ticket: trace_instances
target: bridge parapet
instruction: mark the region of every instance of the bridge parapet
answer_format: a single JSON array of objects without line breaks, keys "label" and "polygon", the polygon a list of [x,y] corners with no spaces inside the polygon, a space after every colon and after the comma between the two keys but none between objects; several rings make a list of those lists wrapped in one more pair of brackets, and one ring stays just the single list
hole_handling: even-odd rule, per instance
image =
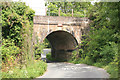
[{"label": "bridge parapet", "polygon": [[48,20],[50,25],[51,24],[52,26],[52,24],[55,25],[60,23],[64,25],[75,24],[80,24],[84,22],[89,22],[89,19],[87,17],[85,18],[71,17],[55,16],[35,16],[34,19],[34,24],[41,24],[48,25]]},{"label": "bridge parapet", "polygon": [[[86,29],[90,28],[88,26],[90,25],[88,25],[90,21],[89,20],[88,18],[84,18],[72,17],[55,16],[35,16],[34,19],[34,32],[37,33],[38,38],[39,36],[39,41],[42,42],[47,35],[55,31],[61,30],[66,31],[70,33],[77,39],[78,43],[82,42],[81,41],[81,36],[83,32],[82,33],[82,29]],[[63,25],[62,27],[58,27],[58,24],[62,24]]]}]

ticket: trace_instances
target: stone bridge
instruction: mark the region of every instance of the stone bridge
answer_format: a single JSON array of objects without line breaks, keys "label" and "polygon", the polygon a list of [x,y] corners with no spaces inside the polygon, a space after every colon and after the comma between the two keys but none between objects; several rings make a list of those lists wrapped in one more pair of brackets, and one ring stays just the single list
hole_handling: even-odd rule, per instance
[{"label": "stone bridge", "polygon": [[75,50],[77,50],[76,46],[80,43],[81,43],[82,35],[82,34],[87,33],[85,32],[89,30],[89,25],[88,27],[89,22],[90,22],[88,18],[83,18],[69,17],[53,16],[35,16],[34,19],[34,34],[35,32],[38,37],[39,41],[40,42],[42,43],[45,38],[47,38],[51,45],[51,49],[52,57],[56,59],[63,60],[61,61],[68,60],[72,56],[72,52]]}]

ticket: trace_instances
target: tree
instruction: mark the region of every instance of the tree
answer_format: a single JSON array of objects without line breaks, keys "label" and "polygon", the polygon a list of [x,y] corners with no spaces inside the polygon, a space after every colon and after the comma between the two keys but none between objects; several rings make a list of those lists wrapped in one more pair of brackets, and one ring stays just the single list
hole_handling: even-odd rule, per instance
[{"label": "tree", "polygon": [[53,16],[53,14],[57,14],[54,16],[58,16],[58,11],[59,7],[61,11],[60,14],[61,12],[61,16],[72,16],[72,8],[74,12],[74,17],[84,17],[88,15],[85,15],[87,11],[88,11],[90,6],[92,6],[90,2],[81,2],[83,3],[79,2],[69,2],[65,1],[63,2],[49,2],[51,3],[47,2],[46,5],[48,8],[48,15],[50,12],[51,15],[49,16]]},{"label": "tree", "polygon": [[83,48],[83,53],[81,53],[82,57],[81,57],[84,62],[88,64],[95,65],[96,65],[100,67],[106,66],[106,68],[111,75],[112,78],[118,77],[118,64],[119,62],[118,58],[119,54],[119,49],[120,35],[119,35],[120,33],[119,20],[118,10],[120,3],[116,2],[98,2],[100,3],[95,3],[95,5],[89,9],[88,13],[89,18],[91,21],[90,26],[91,28],[89,34],[84,37],[86,37],[83,41],[81,45],[83,45],[82,50]]},{"label": "tree", "polygon": [[[16,58],[20,56],[21,56],[22,60],[21,58],[22,61],[19,61],[22,63],[24,61],[29,61],[28,59],[32,60],[31,59],[32,51],[31,47],[32,41],[31,43],[32,39],[32,33],[33,21],[33,17],[35,12],[30,8],[28,7],[30,6],[26,6],[25,3],[21,2],[1,2],[0,8],[1,6],[2,10],[2,41],[3,39],[2,47],[2,57],[4,62],[7,63],[9,61],[15,61]],[[11,56],[12,58],[14,60],[11,60]]]}]

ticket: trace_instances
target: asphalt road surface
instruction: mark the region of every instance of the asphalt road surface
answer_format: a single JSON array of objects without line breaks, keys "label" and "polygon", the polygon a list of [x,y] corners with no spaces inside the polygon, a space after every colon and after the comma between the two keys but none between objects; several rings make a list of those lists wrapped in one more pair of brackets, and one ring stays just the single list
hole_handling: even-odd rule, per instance
[{"label": "asphalt road surface", "polygon": [[109,75],[104,69],[95,67],[93,66],[89,66],[85,64],[75,64],[62,62],[59,62],[55,63],[47,63],[48,67],[47,70],[43,76],[37,77],[40,78],[109,78]]},{"label": "asphalt road surface", "polygon": [[[45,72],[43,76],[37,77],[38,78],[33,80],[39,80],[37,79],[42,80],[60,80],[60,78],[63,78],[62,80],[64,80],[64,78],[68,78],[70,78],[67,80],[78,80],[79,78],[83,78],[83,80],[87,80],[89,79],[94,80],[98,80],[98,78],[100,78],[99,80],[107,80],[102,78],[109,78],[109,75],[104,69],[92,66],[91,66],[84,64],[75,64],[64,62],[53,62],[51,63],[47,63],[48,67],[47,66],[47,71]],[[45,58],[47,57],[45,56],[49,51],[50,53],[50,49],[44,49],[44,53],[42,57]],[[70,79],[73,78],[75,79]],[[84,79],[85,78],[87,79]]]}]

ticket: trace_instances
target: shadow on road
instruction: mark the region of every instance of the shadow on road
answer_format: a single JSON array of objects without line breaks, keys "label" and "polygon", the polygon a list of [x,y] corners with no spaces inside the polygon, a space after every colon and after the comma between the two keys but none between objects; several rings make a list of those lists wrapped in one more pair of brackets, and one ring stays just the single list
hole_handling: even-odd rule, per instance
[{"label": "shadow on road", "polygon": [[49,60],[46,58],[42,58],[40,59],[47,63],[58,63],[59,62],[60,63],[62,61],[53,61]]}]

